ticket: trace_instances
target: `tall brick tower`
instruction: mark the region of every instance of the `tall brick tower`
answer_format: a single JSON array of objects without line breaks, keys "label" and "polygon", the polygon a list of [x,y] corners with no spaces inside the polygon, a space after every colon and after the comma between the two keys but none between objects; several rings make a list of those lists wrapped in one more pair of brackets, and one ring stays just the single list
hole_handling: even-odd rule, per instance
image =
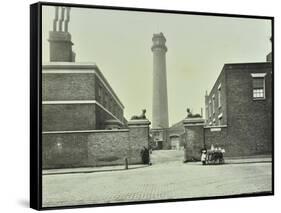
[{"label": "tall brick tower", "polygon": [[165,144],[167,143],[166,131],[169,127],[168,110],[167,85],[166,70],[166,56],[167,48],[165,44],[166,40],[162,32],[158,34],[154,34],[152,40],[153,44],[151,49],[153,53],[153,100],[152,123],[152,129],[153,137],[159,149],[167,147]]},{"label": "tall brick tower", "polygon": [[49,37],[48,41],[50,42],[50,61],[53,62],[74,62],[75,60],[75,54],[72,50],[72,46],[73,44],[71,40],[71,35],[68,31],[68,25],[70,18],[70,8],[68,7],[56,7],[55,10],[55,16],[53,22],[53,31],[49,31]]},{"label": "tall brick tower", "polygon": [[166,40],[162,32],[158,34],[154,34],[152,40],[153,44],[151,49],[153,53],[153,103],[152,124],[152,128],[169,128],[168,113],[168,109],[167,90],[166,67],[166,56],[167,48],[165,44]]}]

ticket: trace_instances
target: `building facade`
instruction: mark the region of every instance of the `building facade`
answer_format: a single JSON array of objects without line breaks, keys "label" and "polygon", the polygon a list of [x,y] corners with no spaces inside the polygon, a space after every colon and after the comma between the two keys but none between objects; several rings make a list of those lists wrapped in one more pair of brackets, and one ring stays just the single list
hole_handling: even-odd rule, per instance
[{"label": "building facade", "polygon": [[119,165],[124,164],[124,158],[130,164],[138,164],[143,162],[140,154],[143,147],[148,147],[149,139],[149,128],[150,122],[145,119],[133,120],[127,121],[124,117],[124,107],[116,94],[98,67],[98,66],[92,63],[79,63],[75,62],[74,52],[72,50],[73,43],[67,26],[69,21],[69,16],[70,8],[64,7],[55,7],[55,15],[53,31],[49,32],[50,54],[50,62],[42,64],[42,165],[43,169],[98,166],[111,165]]},{"label": "building facade", "polygon": [[98,68],[95,64],[90,64],[66,62],[50,62],[52,63],[42,65],[42,77],[43,121],[43,131],[51,131],[62,130],[66,131],[85,130],[102,129],[121,128],[125,125],[123,113],[124,107],[123,105]]},{"label": "building facade", "polygon": [[205,95],[205,129],[204,133],[205,137],[205,144],[208,148],[212,145],[223,147],[228,151],[227,155],[241,155],[264,154],[272,153],[272,121],[272,64],[270,61],[262,63],[247,63],[225,64],[210,93]]},{"label": "building facade", "polygon": [[181,120],[181,121],[175,124],[170,127],[168,132],[169,134],[169,138],[168,138],[171,150],[180,150],[184,148],[184,138],[185,130],[183,124],[183,120]]}]

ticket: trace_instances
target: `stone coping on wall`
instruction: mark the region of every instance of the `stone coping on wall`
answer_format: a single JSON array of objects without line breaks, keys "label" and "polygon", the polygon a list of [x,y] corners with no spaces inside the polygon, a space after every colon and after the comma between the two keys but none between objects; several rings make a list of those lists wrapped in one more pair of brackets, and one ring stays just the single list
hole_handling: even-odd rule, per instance
[{"label": "stone coping on wall", "polygon": [[205,125],[205,120],[202,118],[187,118],[183,120],[183,122],[184,126],[188,126],[201,125]]},{"label": "stone coping on wall", "polygon": [[42,66],[42,69],[45,70],[52,69],[50,70],[59,69],[76,69],[74,70],[81,69],[94,69],[98,68],[96,64],[94,63],[72,62],[44,62]]},{"label": "stone coping on wall", "polygon": [[109,119],[105,121],[105,123],[106,125],[115,124],[123,125],[123,123],[118,120],[114,119]]},{"label": "stone coping on wall", "polygon": [[128,121],[128,125],[130,128],[133,127],[148,127],[151,123],[149,120],[145,119],[138,119],[134,120],[130,120]]},{"label": "stone coping on wall", "polygon": [[227,128],[227,125],[219,125],[215,126],[204,126],[205,129],[220,128]]},{"label": "stone coping on wall", "polygon": [[129,129],[113,129],[109,130],[104,129],[100,130],[76,130],[60,131],[46,131],[41,133],[44,134],[65,134],[69,133],[67,134],[76,133],[94,133],[111,132],[129,132]]}]

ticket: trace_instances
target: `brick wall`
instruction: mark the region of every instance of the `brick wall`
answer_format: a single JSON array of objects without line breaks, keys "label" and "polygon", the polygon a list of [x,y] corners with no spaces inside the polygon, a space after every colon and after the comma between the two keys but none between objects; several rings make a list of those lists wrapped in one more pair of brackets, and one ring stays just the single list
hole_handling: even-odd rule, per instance
[{"label": "brick wall", "polygon": [[88,163],[90,166],[113,165],[120,165],[124,164],[124,158],[129,156],[129,134],[128,130],[116,131],[113,130],[109,131],[105,131],[92,133],[88,135]]},{"label": "brick wall", "polygon": [[210,149],[212,145],[216,147],[220,147],[225,149],[226,151],[225,155],[227,156],[231,155],[230,150],[228,149],[230,149],[227,136],[228,136],[228,129],[225,125],[224,127],[213,127],[204,128],[204,134],[205,140],[204,138],[205,143],[205,147],[208,149]]},{"label": "brick wall", "polygon": [[75,134],[42,134],[42,165],[43,169],[50,168],[62,168],[71,167],[88,166],[88,155],[87,140],[88,134],[77,133]]},{"label": "brick wall", "polygon": [[[251,64],[232,66],[228,66],[226,77],[227,81],[228,127],[228,141],[233,152],[241,155],[264,154],[271,153],[272,149],[272,93],[271,89],[272,85],[272,77],[271,72],[272,68],[270,63],[255,64]],[[265,82],[266,100],[253,100],[252,83],[252,78],[251,73],[266,73]]]},{"label": "brick wall", "polygon": [[42,108],[42,125],[43,131],[53,131],[76,130],[86,130],[95,129],[96,125],[96,115],[95,111],[96,107],[95,104],[54,104],[48,105],[44,104]]},{"label": "brick wall", "polygon": [[49,74],[43,73],[42,80],[42,97],[43,101],[48,100],[46,101],[60,100],[58,101],[65,100],[95,100],[95,75],[92,73],[47,73]]},{"label": "brick wall", "polygon": [[144,146],[147,148],[148,148],[149,140],[149,128],[147,127],[130,127],[129,136],[129,162],[134,164],[142,162],[141,161],[141,157],[140,152],[141,154],[141,150]]},{"label": "brick wall", "polygon": [[59,133],[43,134],[42,138],[43,152],[43,169],[52,168],[61,168],[78,167],[95,166],[118,165],[124,165],[124,158],[127,157],[129,161],[129,164],[138,164],[142,163],[140,153],[143,146],[148,147],[149,136],[148,133],[148,127],[133,127],[133,128],[121,130],[99,130],[88,132],[64,133]]},{"label": "brick wall", "polygon": [[[180,140],[186,140],[186,155],[189,160],[193,158],[196,159],[200,159],[199,157],[200,149],[204,147],[204,143],[207,149],[210,149],[212,145],[216,147],[220,147],[225,149],[225,156],[237,157],[242,156],[248,156],[258,154],[270,154],[270,150],[264,147],[259,151],[256,150],[255,145],[251,143],[251,137],[247,134],[241,135],[235,137],[235,134],[239,134],[228,127],[224,126],[218,127],[207,127],[203,128],[203,126],[198,126],[196,127],[188,128],[186,132],[185,138]],[[256,135],[252,136],[256,138]],[[258,141],[262,141],[259,138]],[[263,138],[267,141],[268,139]],[[241,129],[239,133],[241,134]]]},{"label": "brick wall", "polygon": [[185,161],[200,160],[201,154],[201,150],[204,146],[204,119],[200,118],[188,118],[183,121],[185,132],[184,136],[186,136],[181,138],[184,142]]},{"label": "brick wall", "polygon": [[202,147],[203,149],[204,144],[203,125],[199,125],[197,126],[190,126],[186,128],[186,137],[185,142],[186,140],[185,149],[185,160],[189,160],[187,161],[194,160],[200,160],[201,152]]}]

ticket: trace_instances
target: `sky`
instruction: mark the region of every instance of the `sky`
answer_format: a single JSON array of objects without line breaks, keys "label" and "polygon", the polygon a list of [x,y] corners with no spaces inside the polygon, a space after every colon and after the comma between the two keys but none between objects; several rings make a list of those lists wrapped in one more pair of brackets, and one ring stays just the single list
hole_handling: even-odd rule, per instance
[{"label": "sky", "polygon": [[[72,36],[73,50],[76,54],[76,62],[91,62],[97,65],[125,107],[124,116],[128,119],[133,115],[141,114],[142,108],[147,110],[146,116],[150,121],[152,117],[152,83],[153,61],[151,49],[153,34],[162,32],[166,38],[166,45],[168,49],[166,56],[166,63],[169,118],[170,126],[185,118],[187,107],[191,108],[193,113],[200,113],[201,108],[204,108],[204,98],[206,90],[210,91],[225,63],[265,62],[266,56],[271,50],[271,21],[264,19],[240,18],[194,15],[125,11],[79,8],[71,8],[70,15],[69,31]],[[43,63],[49,61],[49,51],[48,34],[52,27],[55,10],[53,6],[44,6],[42,17],[42,51]]]}]

